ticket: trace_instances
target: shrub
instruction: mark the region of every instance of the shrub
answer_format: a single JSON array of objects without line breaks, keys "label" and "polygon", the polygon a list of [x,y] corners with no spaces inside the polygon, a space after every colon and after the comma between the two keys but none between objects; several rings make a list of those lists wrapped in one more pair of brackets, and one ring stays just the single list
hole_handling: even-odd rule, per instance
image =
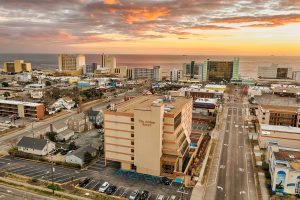
[{"label": "shrub", "polygon": [[59,185],[55,184],[51,184],[46,187],[49,189],[58,191],[62,191],[62,189]]},{"label": "shrub", "polygon": [[271,175],[269,171],[265,171],[265,177],[268,179],[272,178],[271,177]]},{"label": "shrub", "polygon": [[265,171],[269,171],[269,164],[264,161],[262,163],[262,169]]}]

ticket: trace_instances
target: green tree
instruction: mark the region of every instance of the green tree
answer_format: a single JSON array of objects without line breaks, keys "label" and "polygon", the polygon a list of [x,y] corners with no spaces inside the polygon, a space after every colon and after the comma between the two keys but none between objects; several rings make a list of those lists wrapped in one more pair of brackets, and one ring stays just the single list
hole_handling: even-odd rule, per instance
[{"label": "green tree", "polygon": [[10,85],[6,82],[2,82],[2,86],[4,87],[8,87]]},{"label": "green tree", "polygon": [[52,141],[55,142],[56,140],[57,133],[55,132],[47,132],[46,135],[47,138]]},{"label": "green tree", "polygon": [[76,150],[77,148],[77,147],[74,141],[70,142],[69,146],[69,150]]},{"label": "green tree", "polygon": [[87,152],[85,152],[84,157],[84,163],[86,164],[90,163],[93,159],[93,155],[92,157],[91,153]]},{"label": "green tree", "polygon": [[3,93],[4,97],[6,97],[6,98],[10,96],[10,93],[6,91],[5,93],[4,91],[4,95]]},{"label": "green tree", "polygon": [[45,81],[45,85],[47,86],[51,86],[52,85],[50,81],[46,80],[48,81]]}]

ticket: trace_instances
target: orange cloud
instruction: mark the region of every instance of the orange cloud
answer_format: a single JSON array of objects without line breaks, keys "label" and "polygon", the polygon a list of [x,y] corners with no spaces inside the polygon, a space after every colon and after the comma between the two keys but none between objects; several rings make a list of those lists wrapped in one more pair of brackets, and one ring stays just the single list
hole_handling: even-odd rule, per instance
[{"label": "orange cloud", "polygon": [[149,20],[154,20],[159,18],[165,16],[169,15],[170,11],[169,9],[163,7],[161,8],[155,8],[152,10],[148,9],[150,8],[138,9],[134,9],[136,10],[131,9],[129,10],[125,10],[125,14],[123,14],[123,17],[125,21],[129,24],[131,24],[135,22]]},{"label": "orange cloud", "polygon": [[203,30],[228,30],[237,29],[233,27],[224,26],[212,25],[196,25],[198,26],[189,27],[187,27],[191,29],[195,29],[198,30],[196,29]]},{"label": "orange cloud", "polygon": [[300,21],[300,14],[290,14],[288,15],[284,15],[264,16],[249,16],[235,17],[229,18],[217,19],[213,20],[213,22],[222,23],[247,23],[256,22],[256,24],[248,25],[242,27],[274,27],[281,26],[293,23],[299,23]]},{"label": "orange cloud", "polygon": [[120,4],[121,3],[117,0],[103,0],[104,5],[105,4],[112,5]]}]

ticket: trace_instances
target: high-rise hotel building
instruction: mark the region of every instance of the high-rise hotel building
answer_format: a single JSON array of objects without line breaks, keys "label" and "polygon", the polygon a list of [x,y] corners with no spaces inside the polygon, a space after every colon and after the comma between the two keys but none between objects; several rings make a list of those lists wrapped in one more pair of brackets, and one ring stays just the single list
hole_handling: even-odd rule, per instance
[{"label": "high-rise hotel building", "polygon": [[122,169],[132,170],[136,170],[137,172],[157,176],[166,176],[173,178],[184,173],[189,156],[190,136],[192,128],[192,98],[163,96],[163,97],[153,95],[151,96],[142,96],[131,99],[118,105],[114,106],[109,110],[104,111],[104,138],[105,159],[108,160],[120,162]]},{"label": "high-rise hotel building", "polygon": [[80,54],[74,55],[63,54],[59,54],[58,57],[58,71],[61,72],[67,72],[82,71],[82,70],[85,65],[85,55]]}]

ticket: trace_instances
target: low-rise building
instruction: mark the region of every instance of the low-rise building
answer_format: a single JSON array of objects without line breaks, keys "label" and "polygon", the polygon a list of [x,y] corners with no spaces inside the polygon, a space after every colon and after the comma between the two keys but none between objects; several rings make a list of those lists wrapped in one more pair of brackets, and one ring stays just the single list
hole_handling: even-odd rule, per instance
[{"label": "low-rise building", "polygon": [[278,64],[273,64],[270,66],[259,66],[258,69],[258,78],[271,79],[292,79],[292,68],[290,67],[279,67]]},{"label": "low-rise building", "polygon": [[105,159],[108,160],[120,162],[122,169],[135,170],[139,173],[149,174],[156,176],[167,176],[172,178],[181,177],[185,175],[189,158],[189,152],[190,136],[192,128],[192,98],[180,97],[173,98],[169,96],[164,97],[152,95],[148,96],[140,96],[111,107],[111,110],[104,110],[104,132],[105,142],[104,146],[105,154]]},{"label": "low-rise building", "polygon": [[91,108],[90,109],[85,112],[85,113],[88,117],[90,122],[95,126],[97,125],[98,127],[103,121],[103,115],[101,111],[96,111]]},{"label": "low-rise building", "polygon": [[71,139],[74,135],[74,131],[70,130],[71,129],[68,129],[64,130],[60,132],[59,131],[56,137],[57,141],[66,141]]},{"label": "low-rise building", "polygon": [[285,146],[293,148],[299,148],[300,146],[300,128],[296,127],[286,126],[281,126],[273,125],[261,124],[260,127],[259,131],[258,140],[260,148],[267,148],[268,143],[273,142],[275,142],[282,146]]},{"label": "low-rise building", "polygon": [[3,116],[10,116],[15,115],[21,118],[30,118],[43,119],[45,115],[45,109],[43,104],[37,103],[26,102],[10,100],[0,100],[0,115]]},{"label": "low-rise building", "polygon": [[93,157],[97,155],[97,150],[94,148],[90,146],[84,146],[72,152],[67,154],[66,157],[66,162],[68,163],[77,164],[81,166],[82,166],[86,163],[85,162],[84,156],[86,152],[90,153]]},{"label": "low-rise building", "polygon": [[287,194],[300,194],[300,149],[296,148],[282,147],[275,143],[269,143],[267,150],[267,154],[266,159],[269,164],[269,169],[271,176],[271,183],[272,181],[271,187],[273,193],[279,193],[284,195]]},{"label": "low-rise building", "polygon": [[67,122],[68,126],[68,128],[74,131],[79,133],[90,130],[93,128],[93,124],[89,121],[89,119],[87,115],[83,113],[80,113],[70,117]]},{"label": "low-rise building", "polygon": [[29,137],[24,136],[17,144],[16,147],[18,148],[18,152],[19,151],[32,154],[37,155],[43,156],[46,155],[55,148],[55,143],[52,142],[44,139],[41,139]]}]

